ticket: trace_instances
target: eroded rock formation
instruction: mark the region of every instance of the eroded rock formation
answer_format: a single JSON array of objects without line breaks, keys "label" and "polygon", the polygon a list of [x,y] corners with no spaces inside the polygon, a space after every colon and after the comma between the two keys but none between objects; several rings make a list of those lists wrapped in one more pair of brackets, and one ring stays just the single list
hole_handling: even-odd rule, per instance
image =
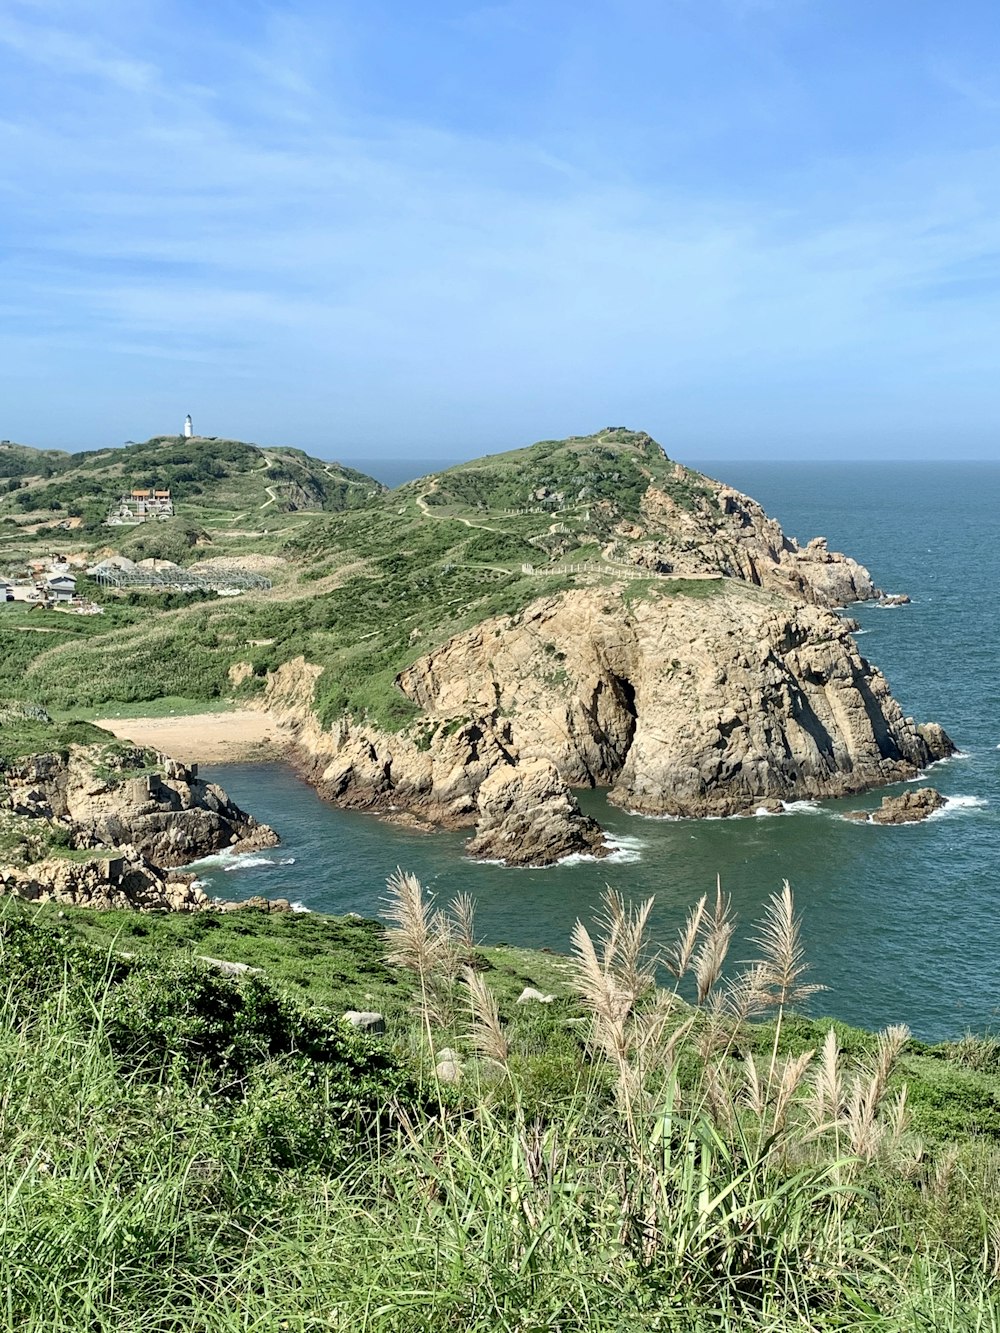
[{"label": "eroded rock formation", "polygon": [[226,847],[246,850],[277,845],[277,834],[232,803],[222,788],[197,777],[197,769],[138,748],[112,751],[109,757],[100,754],[100,747],[73,747],[66,756],[40,754],[8,766],[4,774],[5,806],[15,813],[66,821],[73,827],[74,844],[77,848],[134,846],[140,854],[160,867],[177,867]]},{"label": "eroded rock formation", "polygon": [[825,537],[816,537],[802,547],[753,499],[724,484],[691,472],[678,463],[674,470],[679,491],[672,496],[664,487],[650,484],[640,504],[641,522],[627,521],[619,524],[611,541],[604,547],[604,555],[656,571],[682,576],[717,573],[789,595],[795,599],[830,608],[881,596],[867,569],[849,556],[829,550]]},{"label": "eroded rock formation", "polygon": [[145,750],[96,745],[70,748],[66,753],[37,755],[5,764],[0,785],[0,812],[9,845],[18,852],[0,867],[1,890],[32,901],[49,901],[103,909],[132,907],[144,910],[200,910],[210,902],[191,874],[179,874],[170,869],[230,846],[237,851],[276,845],[278,834],[238,808],[218,785],[202,782],[192,768]]},{"label": "eroded rock formation", "polygon": [[[905,717],[881,673],[861,656],[844,622],[831,612],[736,582],[705,583],[703,595],[675,595],[669,584],[629,603],[628,586],[580,589],[537,601],[516,616],[495,618],[457,635],[401,673],[398,686],[423,709],[424,718],[405,733],[390,736],[362,723],[342,721],[330,731],[321,730],[308,707],[315,673],[301,660],[274,674],[264,702],[298,730],[300,752],[322,792],[341,803],[381,811],[406,809],[451,828],[495,817],[484,784],[493,780],[512,808],[528,801],[514,792],[534,761],[548,761],[566,786],[607,786],[615,803],[647,814],[714,815],[750,812],[762,802],[840,796],[905,779],[954,749],[942,728]],[[569,804],[562,822],[566,851],[577,849]]]},{"label": "eroded rock formation", "polygon": [[552,762],[544,759],[529,759],[518,765],[506,765],[493,771],[479,787],[477,795],[477,832],[467,845],[469,856],[498,860],[510,865],[547,865],[574,853],[602,857],[611,850],[597,822],[584,815]]},{"label": "eroded rock formation", "polygon": [[471,714],[501,737],[508,753],[520,758],[549,756],[569,784],[609,786],[612,800],[631,809],[660,814],[722,814],[742,812],[763,800],[841,795],[909,777],[938,755],[892,697],[882,674],[864,660],[837,616],[813,606],[798,606],[734,585],[723,585],[702,597],[661,595],[632,604],[597,590],[576,591],[535,604],[514,620],[490,622],[454,639],[404,673],[399,684],[431,715]]},{"label": "eroded rock formation", "polygon": [[141,855],[135,847],[127,846],[115,855],[95,849],[92,859],[81,861],[52,856],[26,866],[0,866],[0,891],[34,902],[53,902],[69,906],[82,906],[99,910],[134,909],[149,911],[195,911],[207,907],[209,900],[192,875],[169,875]]}]

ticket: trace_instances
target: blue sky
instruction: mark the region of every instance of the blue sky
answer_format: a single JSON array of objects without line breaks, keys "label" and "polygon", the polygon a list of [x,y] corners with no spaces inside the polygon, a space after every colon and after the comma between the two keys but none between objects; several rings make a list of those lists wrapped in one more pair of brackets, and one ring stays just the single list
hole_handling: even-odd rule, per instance
[{"label": "blue sky", "polygon": [[619,423],[649,430],[678,458],[993,457],[1000,432],[1000,13],[992,0],[539,0],[484,4],[423,0],[286,0],[0,0],[0,436],[48,447],[87,448],[176,429],[190,410],[198,430],[359,460],[406,456],[457,458]]}]

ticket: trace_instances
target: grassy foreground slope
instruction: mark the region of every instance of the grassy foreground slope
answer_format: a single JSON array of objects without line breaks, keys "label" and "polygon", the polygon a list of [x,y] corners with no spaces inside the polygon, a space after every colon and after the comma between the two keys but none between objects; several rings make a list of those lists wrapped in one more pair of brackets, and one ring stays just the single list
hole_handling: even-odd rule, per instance
[{"label": "grassy foreground slope", "polygon": [[[996,1283],[1000,1064],[997,1044],[984,1039],[927,1051],[893,1031],[880,1036],[796,1020],[788,1008],[805,982],[799,955],[764,946],[757,979],[772,1013],[764,1026],[743,1021],[737,996],[711,977],[725,910],[702,914],[690,959],[704,1003],[694,1006],[650,985],[640,913],[609,898],[602,938],[576,932],[574,960],[472,947],[466,904],[449,927],[400,879],[389,933],[365,921],[247,914],[225,920],[63,915],[6,904],[0,919],[2,1115],[0,1280],[6,1326],[38,1332],[101,1329],[140,1331],[319,1330],[771,1330],[995,1330],[1000,1324]],[[383,1009],[390,1023],[386,1038],[362,1038],[338,1019],[343,1004]],[[237,981],[196,960],[203,954],[265,966]],[[553,993],[552,1003],[516,1004],[524,983]]]}]

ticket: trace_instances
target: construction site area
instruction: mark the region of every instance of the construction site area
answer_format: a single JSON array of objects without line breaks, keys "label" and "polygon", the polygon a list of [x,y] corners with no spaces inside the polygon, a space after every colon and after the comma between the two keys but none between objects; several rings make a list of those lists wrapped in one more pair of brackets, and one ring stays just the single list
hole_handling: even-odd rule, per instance
[{"label": "construction site area", "polygon": [[152,519],[166,519],[174,516],[174,508],[170,488],[133,488],[130,492],[123,494],[112,508],[105,522],[109,526],[134,526]]}]

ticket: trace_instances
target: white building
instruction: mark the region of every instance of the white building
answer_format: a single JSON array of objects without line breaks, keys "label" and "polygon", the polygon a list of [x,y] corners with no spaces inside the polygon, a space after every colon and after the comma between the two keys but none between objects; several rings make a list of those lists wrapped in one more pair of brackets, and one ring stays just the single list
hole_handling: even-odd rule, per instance
[{"label": "white building", "polygon": [[65,602],[70,601],[76,596],[76,579],[69,575],[57,575],[46,580],[45,590],[49,599],[56,602]]},{"label": "white building", "polygon": [[192,417],[189,413],[185,418],[183,429],[183,436],[190,439],[193,435]]}]

